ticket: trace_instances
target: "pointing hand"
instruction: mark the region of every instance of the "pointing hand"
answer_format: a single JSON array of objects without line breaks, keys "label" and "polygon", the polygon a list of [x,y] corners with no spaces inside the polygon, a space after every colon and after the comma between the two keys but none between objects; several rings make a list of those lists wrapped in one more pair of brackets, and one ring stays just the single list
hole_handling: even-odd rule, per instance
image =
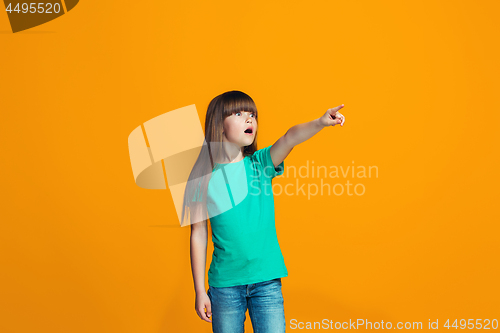
[{"label": "pointing hand", "polygon": [[346,118],[339,112],[338,111],[345,106],[344,105],[344,104],[341,105],[327,110],[327,112],[319,119],[321,124],[324,126],[334,126],[340,123],[342,127]]}]

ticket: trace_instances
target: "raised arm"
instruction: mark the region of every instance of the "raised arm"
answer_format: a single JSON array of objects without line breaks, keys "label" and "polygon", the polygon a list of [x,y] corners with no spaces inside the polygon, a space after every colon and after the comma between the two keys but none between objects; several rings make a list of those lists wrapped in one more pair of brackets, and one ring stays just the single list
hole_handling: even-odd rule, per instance
[{"label": "raised arm", "polygon": [[343,125],[345,119],[343,115],[338,112],[345,105],[341,105],[327,110],[325,114],[319,118],[309,122],[296,125],[292,127],[270,147],[270,152],[271,158],[275,167],[277,167],[289,154],[294,147],[295,146],[309,139],[325,127],[330,126],[334,126],[337,124]]}]

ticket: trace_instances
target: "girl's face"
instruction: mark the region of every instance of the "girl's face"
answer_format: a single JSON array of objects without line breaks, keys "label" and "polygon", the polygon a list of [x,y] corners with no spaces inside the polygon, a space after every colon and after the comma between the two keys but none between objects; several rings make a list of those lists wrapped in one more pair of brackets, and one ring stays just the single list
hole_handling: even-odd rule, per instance
[{"label": "girl's face", "polygon": [[223,125],[223,132],[224,130],[223,139],[224,141],[228,141],[238,145],[240,147],[250,146],[253,142],[257,131],[257,122],[255,118],[255,113],[246,111],[242,111],[240,112],[233,112],[233,114],[225,118]]}]

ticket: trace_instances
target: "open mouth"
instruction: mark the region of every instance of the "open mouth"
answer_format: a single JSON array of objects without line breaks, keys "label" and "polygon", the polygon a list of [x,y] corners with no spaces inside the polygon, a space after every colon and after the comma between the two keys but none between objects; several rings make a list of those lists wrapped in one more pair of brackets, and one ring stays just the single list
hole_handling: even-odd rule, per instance
[{"label": "open mouth", "polygon": [[250,134],[253,134],[253,129],[251,128],[249,128],[245,130],[244,133],[252,135]]}]

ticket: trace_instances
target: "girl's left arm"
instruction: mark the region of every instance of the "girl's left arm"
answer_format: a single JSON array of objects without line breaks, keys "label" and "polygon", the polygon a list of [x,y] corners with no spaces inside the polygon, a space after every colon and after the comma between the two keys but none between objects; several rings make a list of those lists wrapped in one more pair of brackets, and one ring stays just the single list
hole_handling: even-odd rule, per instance
[{"label": "girl's left arm", "polygon": [[294,147],[295,146],[309,139],[325,127],[340,124],[342,127],[346,118],[338,111],[345,106],[341,105],[327,110],[325,114],[319,118],[309,122],[296,125],[292,127],[270,147],[271,158],[275,167],[279,165],[289,154]]}]

